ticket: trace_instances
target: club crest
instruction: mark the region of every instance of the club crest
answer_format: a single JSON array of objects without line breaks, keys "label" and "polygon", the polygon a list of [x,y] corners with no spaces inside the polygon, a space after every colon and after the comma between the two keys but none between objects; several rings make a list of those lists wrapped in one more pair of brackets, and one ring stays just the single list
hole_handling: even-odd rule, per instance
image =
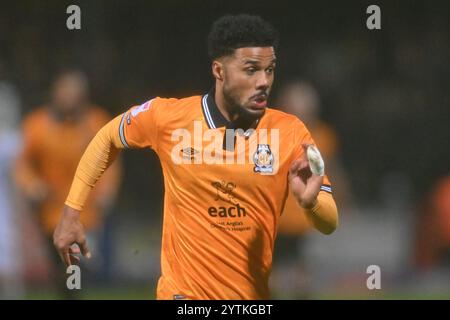
[{"label": "club crest", "polygon": [[255,165],[254,170],[254,172],[267,173],[272,173],[273,171],[273,155],[268,144],[258,144],[257,150],[253,156],[253,160]]}]

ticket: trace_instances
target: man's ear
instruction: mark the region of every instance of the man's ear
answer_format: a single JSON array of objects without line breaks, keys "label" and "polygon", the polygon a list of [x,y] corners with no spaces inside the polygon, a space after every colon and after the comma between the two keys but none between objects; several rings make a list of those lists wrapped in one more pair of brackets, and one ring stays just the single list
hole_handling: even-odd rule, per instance
[{"label": "man's ear", "polygon": [[223,81],[224,75],[224,70],[222,62],[218,61],[219,60],[214,60],[212,63],[212,71],[214,78],[220,81]]}]

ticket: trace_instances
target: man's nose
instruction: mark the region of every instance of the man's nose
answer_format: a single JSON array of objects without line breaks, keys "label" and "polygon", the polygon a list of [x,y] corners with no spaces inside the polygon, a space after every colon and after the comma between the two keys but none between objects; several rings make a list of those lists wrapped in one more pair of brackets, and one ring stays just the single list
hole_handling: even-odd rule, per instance
[{"label": "man's nose", "polygon": [[269,76],[264,72],[258,77],[256,85],[257,89],[266,89],[269,87],[270,81]]}]

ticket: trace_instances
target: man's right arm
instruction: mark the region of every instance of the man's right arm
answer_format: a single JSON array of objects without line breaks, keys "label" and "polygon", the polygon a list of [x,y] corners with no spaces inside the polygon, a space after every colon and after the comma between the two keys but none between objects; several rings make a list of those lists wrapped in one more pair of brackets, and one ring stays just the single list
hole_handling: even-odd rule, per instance
[{"label": "man's right arm", "polygon": [[35,164],[40,157],[40,149],[42,137],[41,134],[41,127],[44,125],[42,119],[38,112],[34,112],[26,117],[22,125],[22,146],[14,165],[13,177],[16,185],[21,194],[32,204],[34,205],[38,204],[46,198],[47,194],[47,188],[46,184],[42,178],[40,173]]},{"label": "man's right arm", "polygon": [[[55,246],[62,260],[68,265],[75,263],[80,259],[71,255],[79,252],[70,247],[75,243],[79,246],[83,255],[88,258],[91,255],[87,246],[85,232],[79,218],[84,205],[91,190],[104,172],[109,167],[116,157],[120,150],[125,147],[120,138],[120,129],[123,124],[124,115],[119,115],[107,124],[100,130],[89,144],[80,161],[75,174],[69,194],[67,198],[63,212],[53,237]],[[70,141],[67,146],[70,147]]]},{"label": "man's right arm", "polygon": [[122,120],[125,115],[119,115],[103,127],[96,135],[90,143],[84,153],[78,165],[70,191],[65,204],[70,207],[77,210],[82,211],[89,193],[104,172],[112,163],[117,156],[119,152],[124,146],[120,138],[119,132]]},{"label": "man's right arm", "polygon": [[101,129],[90,143],[80,161],[59,223],[54,233],[54,243],[63,261],[68,265],[72,264],[73,260],[79,260],[69,254],[74,253],[70,247],[74,243],[78,244],[84,256],[90,256],[86,243],[84,230],[79,218],[84,205],[91,190],[104,172],[112,163],[121,149],[128,148],[151,148],[157,151],[158,143],[158,110],[166,105],[170,99],[155,98],[139,106],[132,107],[129,111],[116,117]]}]

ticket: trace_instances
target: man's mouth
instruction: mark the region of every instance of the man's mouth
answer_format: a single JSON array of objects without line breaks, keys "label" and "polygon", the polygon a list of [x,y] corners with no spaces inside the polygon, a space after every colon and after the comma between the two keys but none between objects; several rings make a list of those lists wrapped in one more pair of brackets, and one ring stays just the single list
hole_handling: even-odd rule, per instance
[{"label": "man's mouth", "polygon": [[253,105],[257,107],[258,109],[261,108],[265,108],[267,105],[267,94],[261,94],[252,98]]}]

